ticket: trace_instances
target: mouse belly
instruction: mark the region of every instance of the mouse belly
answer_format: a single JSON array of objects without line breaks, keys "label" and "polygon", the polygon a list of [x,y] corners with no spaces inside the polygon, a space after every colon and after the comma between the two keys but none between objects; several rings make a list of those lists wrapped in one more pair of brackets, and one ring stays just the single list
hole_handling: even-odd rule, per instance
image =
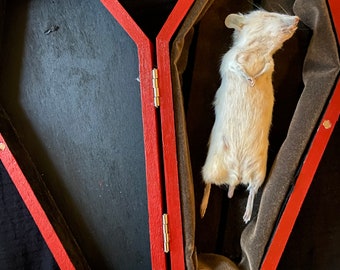
[{"label": "mouse belly", "polygon": [[249,222],[251,218],[255,196],[258,190],[264,181],[266,173],[267,154],[268,146],[268,139],[263,137],[256,140],[248,139],[251,138],[255,138],[248,132],[248,138],[244,140],[242,145],[242,140],[232,141],[229,136],[224,136],[219,132],[214,133],[214,128],[211,136],[209,149],[206,161],[202,169],[202,173],[203,179],[206,185],[201,205],[201,217],[203,217],[207,208],[211,184],[219,185],[228,185],[228,196],[229,198],[233,197],[234,190],[237,185],[242,184],[247,185],[249,193],[243,219],[245,223]]},{"label": "mouse belly", "polygon": [[202,170],[203,180],[207,183],[218,185],[228,185],[234,187],[240,184],[249,185],[261,185],[265,176],[267,159],[268,139],[263,136],[257,136],[250,132],[243,134],[236,132],[235,136],[229,136],[220,132],[216,132],[216,135],[213,129],[211,136],[207,158]]},{"label": "mouse belly", "polygon": [[[268,144],[268,138],[272,115],[273,101],[273,97],[269,94],[255,89],[251,89],[242,95],[234,91],[235,94],[222,93],[217,93],[218,100],[215,103],[215,111],[216,117],[214,125],[211,132],[208,152],[205,164],[203,167],[203,178],[205,182],[220,185],[226,184],[235,186],[241,183],[246,185],[258,181],[259,175],[264,176],[266,168]],[[253,92],[257,90],[257,94]]]},{"label": "mouse belly", "polygon": [[215,105],[216,119],[211,133],[206,161],[202,169],[202,174],[204,182],[208,185],[229,185],[228,197],[232,197],[234,188],[240,184],[248,185],[249,195],[245,213],[243,218],[246,223],[250,220],[255,195],[258,189],[262,184],[265,178],[268,146],[268,136],[270,127],[273,104],[273,97],[271,101],[270,95],[264,99],[265,95],[247,97],[235,98],[222,102],[216,101]]}]

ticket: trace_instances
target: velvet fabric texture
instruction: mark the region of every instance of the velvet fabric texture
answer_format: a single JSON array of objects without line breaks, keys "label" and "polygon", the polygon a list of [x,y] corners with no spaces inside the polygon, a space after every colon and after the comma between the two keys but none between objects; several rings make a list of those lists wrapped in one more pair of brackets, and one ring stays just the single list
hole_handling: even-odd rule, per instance
[{"label": "velvet fabric texture", "polygon": [[[173,41],[171,55],[174,101],[180,180],[186,263],[187,269],[259,269],[285,201],[295,181],[300,165],[316,127],[334,87],[339,71],[339,60],[337,44],[327,4],[321,0],[310,0],[307,5],[303,0],[256,1],[256,5],[248,1],[197,0],[194,4]],[[287,41],[279,52],[274,55],[275,69],[273,80],[276,100],[271,131],[268,158],[267,179],[256,197],[252,219],[248,225],[243,224],[242,217],[248,193],[241,187],[236,190],[234,197],[230,200],[226,199],[226,192],[213,186],[206,216],[202,221],[197,213],[203,192],[203,185],[200,171],[206,156],[208,139],[214,120],[212,101],[220,83],[218,72],[221,58],[231,45],[232,30],[224,28],[224,19],[229,13],[248,12],[259,6],[269,11],[294,14],[301,18],[299,28],[291,40]]]}]

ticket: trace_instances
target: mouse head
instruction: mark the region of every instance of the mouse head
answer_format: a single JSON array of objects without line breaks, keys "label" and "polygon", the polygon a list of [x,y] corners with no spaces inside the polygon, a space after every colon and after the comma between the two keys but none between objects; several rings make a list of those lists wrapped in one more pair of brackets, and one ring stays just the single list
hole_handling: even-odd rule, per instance
[{"label": "mouse head", "polygon": [[248,46],[257,46],[269,50],[272,54],[282,46],[283,42],[289,39],[294,33],[297,27],[299,20],[298,16],[293,16],[270,12],[262,10],[258,10],[245,14],[231,14],[226,17],[225,24],[228,28],[235,28],[234,37],[235,45]]}]

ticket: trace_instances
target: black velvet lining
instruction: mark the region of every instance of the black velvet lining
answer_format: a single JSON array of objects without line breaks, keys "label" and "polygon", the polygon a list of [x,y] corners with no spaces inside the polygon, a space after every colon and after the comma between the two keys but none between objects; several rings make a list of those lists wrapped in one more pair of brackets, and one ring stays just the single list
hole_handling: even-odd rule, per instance
[{"label": "black velvet lining", "polygon": [[12,270],[23,269],[59,269],[59,268],[47,245],[28,210],[25,205],[2,162],[0,162],[0,269]]}]

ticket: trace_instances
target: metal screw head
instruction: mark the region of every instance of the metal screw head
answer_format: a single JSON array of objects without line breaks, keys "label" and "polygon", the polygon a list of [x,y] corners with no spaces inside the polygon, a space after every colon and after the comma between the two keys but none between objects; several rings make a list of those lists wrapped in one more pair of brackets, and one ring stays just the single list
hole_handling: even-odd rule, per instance
[{"label": "metal screw head", "polygon": [[331,128],[332,126],[332,124],[330,120],[325,120],[323,123],[324,128],[327,129]]},{"label": "metal screw head", "polygon": [[5,150],[6,146],[5,144],[0,142],[0,151],[1,151]]}]

